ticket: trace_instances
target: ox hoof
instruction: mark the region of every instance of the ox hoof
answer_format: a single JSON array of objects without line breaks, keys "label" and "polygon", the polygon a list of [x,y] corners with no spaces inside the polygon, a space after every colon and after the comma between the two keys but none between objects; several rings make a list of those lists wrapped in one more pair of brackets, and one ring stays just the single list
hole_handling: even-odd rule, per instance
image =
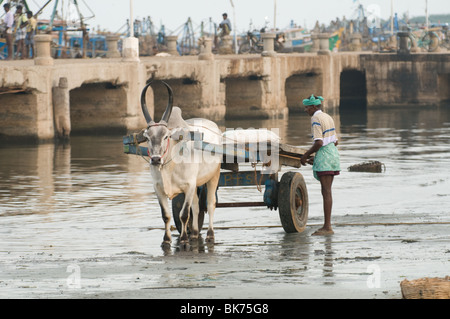
[{"label": "ox hoof", "polygon": [[185,251],[189,251],[190,249],[190,245],[189,241],[181,241],[179,247],[180,250]]},{"label": "ox hoof", "polygon": [[170,248],[171,246],[171,241],[164,241],[161,243],[161,247],[164,248]]},{"label": "ox hoof", "polygon": [[206,242],[210,243],[214,243],[214,231],[210,230],[208,230],[206,240]]},{"label": "ox hoof", "polygon": [[191,234],[190,237],[191,240],[198,240],[199,236],[198,233],[196,234]]}]

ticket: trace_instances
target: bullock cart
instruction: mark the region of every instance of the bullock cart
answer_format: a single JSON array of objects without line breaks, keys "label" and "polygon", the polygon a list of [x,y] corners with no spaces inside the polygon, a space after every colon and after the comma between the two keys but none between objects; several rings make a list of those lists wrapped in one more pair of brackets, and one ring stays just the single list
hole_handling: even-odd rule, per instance
[{"label": "bullock cart", "polygon": [[[264,185],[263,200],[259,202],[233,202],[223,203],[218,199],[216,190],[216,208],[225,207],[248,207],[265,206],[272,210],[278,210],[283,229],[288,233],[302,232],[306,226],[308,215],[308,194],[305,180],[299,172],[288,171],[281,174],[281,167],[285,166],[297,168],[301,167],[300,158],[307,151],[299,147],[286,144],[275,144],[276,150],[270,143],[261,148],[258,144],[256,148],[248,144],[235,144],[212,145],[202,141],[202,136],[192,131],[184,138],[194,140],[195,149],[202,151],[209,151],[223,156],[219,183],[219,187],[234,187],[255,185],[261,193]],[[148,157],[148,148],[140,144],[147,141],[143,135],[143,131],[123,137],[124,153]],[[180,211],[184,201],[184,194],[180,194],[172,199],[172,212],[177,230],[181,233]],[[206,187],[201,186],[197,188],[200,210],[198,221],[201,230],[206,210]],[[264,172],[264,166],[269,164],[273,166],[269,172]],[[263,169],[256,170],[259,163]],[[270,162],[276,160],[276,167]],[[188,218],[191,223],[192,218]]]}]

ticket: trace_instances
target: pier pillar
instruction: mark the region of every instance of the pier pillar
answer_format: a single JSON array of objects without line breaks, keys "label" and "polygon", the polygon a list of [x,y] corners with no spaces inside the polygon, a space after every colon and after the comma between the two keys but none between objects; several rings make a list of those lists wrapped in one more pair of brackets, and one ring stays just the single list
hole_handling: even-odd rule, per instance
[{"label": "pier pillar", "polygon": [[106,57],[109,58],[119,58],[120,56],[120,54],[118,50],[118,44],[119,36],[115,35],[107,35],[106,38],[107,46],[107,50]]},{"label": "pier pillar", "polygon": [[358,33],[353,33],[351,36],[351,51],[362,51],[362,44],[361,46],[362,35]]},{"label": "pier pillar", "polygon": [[233,50],[232,46],[233,40],[232,36],[228,35],[227,36],[223,36],[221,39],[221,42],[219,46],[219,54],[233,54]]},{"label": "pier pillar", "polygon": [[397,35],[399,38],[399,45],[398,52],[396,52],[400,55],[406,55],[410,54],[410,50],[408,47],[409,32],[398,32]]},{"label": "pier pillar", "polygon": [[36,54],[36,58],[34,59],[35,65],[50,66],[54,65],[53,64],[53,59],[51,56],[51,43],[52,39],[51,35],[42,34],[36,35],[34,39],[35,41]]},{"label": "pier pillar", "polygon": [[276,34],[272,33],[261,33],[261,36],[263,40],[263,44],[264,48],[262,54],[262,56],[275,56],[276,54],[275,50],[274,49],[274,41],[276,37]]},{"label": "pier pillar", "polygon": [[318,36],[320,47],[319,51],[317,53],[320,55],[330,55],[331,53],[329,47],[330,46],[329,43],[330,34],[328,33],[320,33]]},{"label": "pier pillar", "polygon": [[320,43],[319,38],[317,33],[313,33],[312,32],[311,37],[313,43],[310,52],[315,53],[319,51],[320,49]]},{"label": "pier pillar", "polygon": [[128,37],[123,40],[122,57],[122,61],[127,62],[138,62],[140,61],[139,56],[139,42],[138,38],[134,37]]},{"label": "pier pillar", "polygon": [[199,60],[213,60],[214,58],[214,56],[212,52],[212,40],[213,39],[204,37],[204,38],[201,39],[200,44],[200,52],[199,57],[198,55]]},{"label": "pier pillar", "polygon": [[171,55],[175,56],[179,56],[180,55],[177,50],[177,42],[178,36],[168,36],[166,37],[167,41],[168,53]]},{"label": "pier pillar", "polygon": [[59,79],[59,85],[52,88],[53,113],[54,117],[55,132],[55,136],[60,139],[68,139],[70,135],[71,128],[70,115],[70,96],[68,88],[68,83],[67,78],[63,77]]}]

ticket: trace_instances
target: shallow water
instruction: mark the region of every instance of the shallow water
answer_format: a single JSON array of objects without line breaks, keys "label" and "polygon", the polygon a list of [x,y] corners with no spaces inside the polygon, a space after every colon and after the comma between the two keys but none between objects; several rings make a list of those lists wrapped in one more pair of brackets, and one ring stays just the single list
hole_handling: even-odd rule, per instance
[{"label": "shallow water", "polygon": [[[363,227],[364,235],[352,228],[342,228],[341,233],[330,240],[313,240],[308,236],[284,235],[277,212],[262,208],[219,208],[215,213],[216,246],[201,245],[193,250],[201,255],[178,252],[175,230],[172,250],[168,253],[161,250],[163,224],[146,161],[138,156],[122,154],[122,136],[98,136],[94,137],[72,137],[69,145],[10,145],[0,147],[0,297],[58,297],[67,288],[71,265],[82,265],[83,285],[78,294],[105,293],[121,290],[158,288],[162,285],[180,287],[198,285],[208,288],[209,281],[226,291],[239,284],[260,282],[266,285],[322,284],[330,280],[330,264],[344,262],[346,269],[331,278],[345,290],[346,284],[367,270],[354,269],[346,261],[361,257],[361,240],[375,255],[363,255],[370,263],[380,257],[374,250],[377,244],[396,239],[390,229]],[[335,178],[333,189],[334,194],[333,219],[335,223],[402,223],[400,240],[422,241],[423,246],[416,246],[412,251],[429,251],[420,269],[429,269],[431,275],[438,275],[449,266],[450,223],[450,108],[379,109],[366,111],[347,110],[333,115],[340,132],[341,175]],[[308,147],[310,143],[309,116],[292,114],[288,120],[229,121],[220,128],[278,128],[283,143]],[[311,166],[298,169],[284,167],[282,171],[297,171],[303,174],[307,183],[310,202],[308,231],[322,223],[322,202],[319,183],[312,177]],[[218,195],[221,201],[262,201],[262,194],[252,187],[220,188]],[[387,169],[382,173],[365,173],[347,172],[348,166],[370,160],[382,161]],[[139,264],[139,284],[126,270]],[[215,265],[208,274],[194,268],[203,263]],[[358,237],[360,241],[349,242],[338,249],[347,239],[343,234]],[[324,264],[316,271],[311,264],[318,260]],[[429,225],[425,227],[407,227],[408,223]],[[89,268],[100,267],[103,271],[89,273]],[[222,264],[238,268],[234,270],[218,267]],[[423,231],[437,228],[437,234]],[[250,270],[245,272],[234,263]],[[379,265],[390,262],[378,260]],[[401,248],[395,254],[402,255]]]}]

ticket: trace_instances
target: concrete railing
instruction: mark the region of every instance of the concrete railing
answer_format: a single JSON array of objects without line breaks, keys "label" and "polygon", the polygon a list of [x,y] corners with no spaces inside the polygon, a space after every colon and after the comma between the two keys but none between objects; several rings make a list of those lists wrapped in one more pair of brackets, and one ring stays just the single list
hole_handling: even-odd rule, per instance
[{"label": "concrete railing", "polygon": [[52,35],[40,34],[34,37],[35,42],[36,54],[36,58],[34,59],[35,65],[48,66],[54,65],[53,64],[53,59],[51,56],[51,47]]},{"label": "concrete railing", "polygon": [[398,32],[397,35],[399,38],[399,43],[398,54],[405,55],[410,54],[410,48],[408,47],[408,43],[410,35],[409,32]]},{"label": "concrete railing", "polygon": [[121,38],[117,35],[107,35],[106,38],[107,46],[107,50],[106,57],[109,58],[118,58],[121,56],[119,51],[118,50],[118,40]]},{"label": "concrete railing", "polygon": [[175,56],[179,56],[180,55],[177,49],[177,42],[178,36],[168,36],[166,37],[167,41],[168,53],[171,55]]},{"label": "concrete railing", "polygon": [[310,52],[315,53],[319,51],[320,49],[320,43],[318,33],[313,33],[312,32],[311,37],[313,43]]},{"label": "concrete railing", "polygon": [[276,54],[275,50],[274,49],[274,41],[276,37],[276,34],[272,33],[262,33],[261,36],[263,40],[263,49],[262,56],[275,56]]},{"label": "concrete railing", "polygon": [[330,46],[329,44],[330,34],[328,33],[319,33],[318,36],[319,43],[320,45],[319,50],[317,53],[320,55],[330,55],[331,53],[329,47]]},{"label": "concrete railing", "polygon": [[362,51],[362,35],[358,33],[353,33],[351,36],[351,51]]},{"label": "concrete railing", "polygon": [[138,62],[140,61],[139,54],[139,42],[138,38],[134,37],[128,37],[123,40],[122,55],[122,61],[127,62]]},{"label": "concrete railing", "polygon": [[214,58],[214,56],[212,52],[212,39],[210,38],[202,38],[200,42],[200,52],[199,57],[198,55],[199,60],[213,60]]},{"label": "concrete railing", "polygon": [[227,35],[222,37],[220,43],[218,53],[222,55],[229,54],[233,54],[233,37],[229,35]]}]

